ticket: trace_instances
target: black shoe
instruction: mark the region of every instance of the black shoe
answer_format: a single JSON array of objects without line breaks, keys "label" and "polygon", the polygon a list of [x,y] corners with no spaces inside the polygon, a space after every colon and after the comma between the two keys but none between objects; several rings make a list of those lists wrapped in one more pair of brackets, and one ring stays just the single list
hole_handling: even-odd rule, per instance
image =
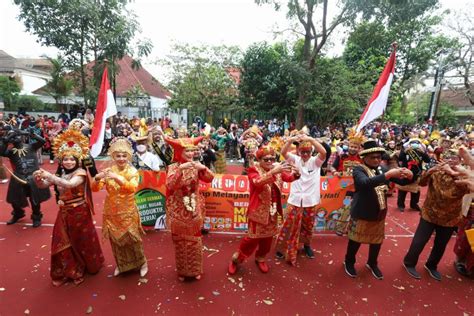
[{"label": "black shoe", "polygon": [[357,277],[357,273],[353,264],[349,264],[345,262],[344,261],[344,266],[346,274],[353,278],[355,278]]},{"label": "black shoe", "polygon": [[209,232],[209,230],[204,228],[201,228],[201,234],[203,235],[207,235]]},{"label": "black shoe", "polygon": [[415,206],[410,206],[410,208],[416,211],[421,212],[421,209],[419,205],[413,205]]},{"label": "black shoe", "polygon": [[306,245],[304,245],[304,251],[307,257],[311,259],[314,259],[315,258],[314,253],[311,247],[312,246]]},{"label": "black shoe", "polygon": [[275,253],[275,257],[278,259],[283,259],[285,258],[284,254],[278,251]]},{"label": "black shoe", "polygon": [[466,267],[463,263],[457,262],[455,260],[454,265],[454,267],[457,272],[463,276],[468,277],[469,277],[469,273]]},{"label": "black shoe", "polygon": [[424,267],[429,273],[432,278],[438,281],[441,281],[442,278],[441,273],[439,273],[436,269],[432,269],[426,266],[426,264],[425,263]]},{"label": "black shoe", "polygon": [[376,279],[381,280],[383,279],[383,275],[381,271],[380,270],[377,265],[371,265],[367,263],[366,266],[372,273],[372,274]]},{"label": "black shoe", "polygon": [[32,228],[33,226],[33,228],[37,228],[38,227],[42,225],[40,224],[42,224],[40,219],[38,219],[40,220],[37,219],[33,220]]},{"label": "black shoe", "polygon": [[398,206],[398,210],[401,212],[404,212],[405,208],[403,207]]},{"label": "black shoe", "polygon": [[8,220],[6,224],[9,225],[11,225],[17,223],[20,219],[24,217],[26,215],[18,216],[14,216],[16,215],[12,216],[12,217],[9,221]]},{"label": "black shoe", "polygon": [[403,263],[403,265],[406,270],[410,276],[416,279],[421,279],[421,277],[419,273],[417,271],[415,267],[410,267]]}]

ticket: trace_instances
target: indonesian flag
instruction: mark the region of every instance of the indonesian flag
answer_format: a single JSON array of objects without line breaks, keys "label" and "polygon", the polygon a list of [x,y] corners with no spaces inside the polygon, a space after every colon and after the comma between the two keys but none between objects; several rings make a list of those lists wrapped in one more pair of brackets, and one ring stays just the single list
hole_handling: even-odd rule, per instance
[{"label": "indonesian flag", "polygon": [[107,68],[105,66],[103,74],[96,107],[96,115],[94,120],[94,124],[91,135],[90,140],[90,153],[93,158],[97,157],[101,152],[103,147],[104,141],[105,127],[106,119],[112,116],[117,114],[117,110],[112,91],[111,91],[108,79]]},{"label": "indonesian flag", "polygon": [[394,76],[395,65],[396,59],[396,50],[395,46],[386,65],[375,87],[373,94],[359,120],[356,132],[358,132],[369,123],[375,119],[382,115],[386,107],[391,84]]}]

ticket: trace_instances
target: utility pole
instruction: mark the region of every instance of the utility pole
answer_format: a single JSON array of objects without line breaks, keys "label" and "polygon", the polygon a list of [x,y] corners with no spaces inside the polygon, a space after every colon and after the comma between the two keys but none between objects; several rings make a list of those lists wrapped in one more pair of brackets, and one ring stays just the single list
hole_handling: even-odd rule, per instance
[{"label": "utility pole", "polygon": [[445,69],[443,54],[447,52],[441,48],[436,54],[438,58],[437,61],[437,66],[435,74],[434,85],[434,90],[431,95],[429,108],[428,113],[428,121],[431,126],[435,123],[439,105],[442,90],[444,73],[444,67]]}]

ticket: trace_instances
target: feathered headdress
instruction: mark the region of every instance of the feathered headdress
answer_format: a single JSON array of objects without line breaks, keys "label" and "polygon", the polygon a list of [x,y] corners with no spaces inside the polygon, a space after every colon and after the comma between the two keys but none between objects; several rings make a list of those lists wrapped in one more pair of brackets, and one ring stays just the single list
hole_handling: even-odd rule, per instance
[{"label": "feathered headdress", "polygon": [[356,132],[356,130],[357,129],[353,128],[349,131],[348,136],[349,143],[360,145],[365,142],[365,138],[362,132]]},{"label": "feathered headdress", "polygon": [[80,132],[80,130],[68,129],[56,136],[54,140],[52,149],[55,156],[61,160],[66,156],[72,156],[80,160],[81,160],[87,157],[89,153],[89,139]]}]

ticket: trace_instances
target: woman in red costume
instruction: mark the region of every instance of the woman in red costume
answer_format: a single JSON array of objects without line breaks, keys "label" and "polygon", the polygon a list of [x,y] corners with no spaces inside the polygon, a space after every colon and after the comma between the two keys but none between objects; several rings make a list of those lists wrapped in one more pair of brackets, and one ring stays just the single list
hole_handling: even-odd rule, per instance
[{"label": "woman in red costume", "polygon": [[278,213],[282,215],[281,191],[283,181],[287,182],[291,182],[297,179],[299,175],[296,169],[287,163],[275,163],[275,158],[276,154],[273,148],[266,146],[259,148],[256,153],[257,163],[248,169],[248,175],[250,187],[250,199],[247,213],[248,223],[248,235],[241,241],[238,252],[234,253],[228,268],[228,273],[232,275],[236,273],[239,265],[256,251],[255,258],[258,267],[262,273],[267,273],[269,269],[264,257],[269,253],[273,241],[273,237],[278,233]]},{"label": "woman in red costume", "polygon": [[41,169],[34,172],[33,176],[39,187],[45,188],[53,184],[57,192],[57,203],[60,208],[53,228],[51,254],[51,269],[50,273],[55,286],[59,286],[71,279],[76,285],[83,282],[85,272],[96,274],[102,267],[104,260],[97,233],[94,226],[91,211],[90,189],[86,171],[80,167],[81,160],[88,156],[88,138],[79,131],[70,129],[57,136],[54,140],[53,149],[55,157],[59,159],[59,166],[57,176]]},{"label": "woman in red costume", "polygon": [[193,160],[194,154],[197,149],[197,144],[201,141],[202,137],[195,138],[183,138],[175,139],[167,138],[166,141],[173,147],[174,153],[173,161],[176,162],[168,167],[166,184],[167,190],[167,226],[171,230],[172,238],[175,250],[176,266],[179,280],[183,281],[187,276],[199,280],[203,272],[203,256],[201,228],[203,224],[204,211],[204,202],[203,198],[199,193],[199,181],[211,182],[214,176],[212,172],[204,165],[199,162]]}]

